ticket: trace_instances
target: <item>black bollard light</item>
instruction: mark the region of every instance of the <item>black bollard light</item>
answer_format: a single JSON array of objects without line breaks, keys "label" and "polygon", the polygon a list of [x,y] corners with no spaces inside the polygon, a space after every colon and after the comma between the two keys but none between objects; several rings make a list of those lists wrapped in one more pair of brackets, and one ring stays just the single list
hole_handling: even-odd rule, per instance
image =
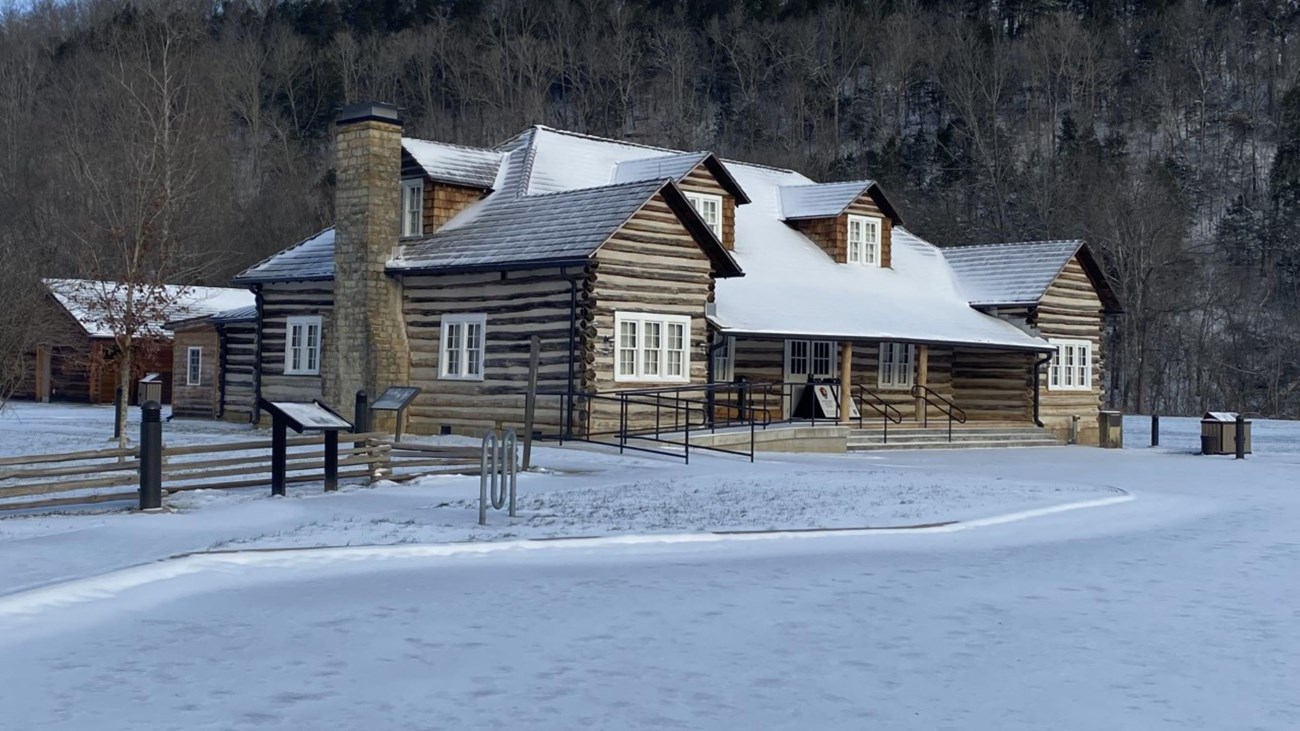
[{"label": "black bollard light", "polygon": [[1159,447],[1159,416],[1155,414],[1152,414],[1151,419],[1151,447]]},{"label": "black bollard light", "polygon": [[324,490],[328,492],[338,490],[338,430],[329,430],[324,433]]},{"label": "black bollard light", "polygon": [[162,508],[162,436],[161,407],[159,403],[151,400],[142,405],[139,460],[140,510],[156,510]]},{"label": "black bollard light", "polygon": [[273,412],[272,427],[271,485],[273,496],[282,496],[286,495],[287,447],[287,421],[280,411]]},{"label": "black bollard light", "polygon": [[1245,420],[1244,415],[1238,413],[1236,418],[1235,427],[1235,459],[1245,459]]}]

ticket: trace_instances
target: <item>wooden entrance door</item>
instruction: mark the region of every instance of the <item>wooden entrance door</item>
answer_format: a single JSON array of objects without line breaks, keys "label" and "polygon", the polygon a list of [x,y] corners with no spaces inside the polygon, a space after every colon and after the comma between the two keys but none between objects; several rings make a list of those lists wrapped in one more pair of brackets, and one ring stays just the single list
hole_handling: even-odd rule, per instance
[{"label": "wooden entrance door", "polygon": [[[786,340],[785,345],[784,372],[783,380],[787,383],[802,383],[807,381],[810,375],[815,379],[834,379],[837,371],[835,354],[836,350],[834,341],[814,340]],[[791,412],[802,396],[803,386],[788,387],[783,417],[789,418]]]}]

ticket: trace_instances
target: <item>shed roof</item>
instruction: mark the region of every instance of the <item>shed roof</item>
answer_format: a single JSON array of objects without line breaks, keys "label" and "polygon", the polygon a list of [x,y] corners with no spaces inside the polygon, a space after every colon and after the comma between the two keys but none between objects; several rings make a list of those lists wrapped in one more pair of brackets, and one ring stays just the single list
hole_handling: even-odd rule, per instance
[{"label": "shed roof", "polygon": [[211,320],[215,323],[224,324],[230,323],[249,322],[256,320],[257,316],[257,309],[256,304],[217,313],[211,316]]},{"label": "shed roof", "polygon": [[[119,282],[75,279],[44,279],[44,283],[58,302],[90,337],[114,337],[114,322],[120,322],[125,316],[125,301],[128,291],[127,286]],[[254,294],[244,289],[174,285],[161,285],[157,290],[147,287],[139,287],[147,292],[147,297],[157,303],[156,311],[147,314],[143,334],[166,336],[169,323],[211,315],[218,312],[254,304]]]},{"label": "shed roof", "polygon": [[655,195],[661,193],[682,219],[713,261],[721,277],[739,273],[732,259],[694,211],[671,180],[650,180],[545,194],[514,197],[502,194],[490,196],[431,236],[400,248],[398,257],[389,263],[389,271],[409,271],[493,268],[505,265],[544,265],[584,262]]},{"label": "shed roof", "polygon": [[493,189],[504,155],[502,151],[403,137],[401,146],[432,180],[485,189]]},{"label": "shed roof", "polygon": [[280,281],[328,281],[334,278],[334,227],[323,230],[256,264],[234,277],[233,282],[240,284],[249,284]]},{"label": "shed roof", "polygon": [[1119,303],[1082,240],[1070,239],[957,246],[943,249],[943,254],[955,272],[962,290],[973,306],[1036,305],[1076,254],[1108,311],[1119,311]]}]

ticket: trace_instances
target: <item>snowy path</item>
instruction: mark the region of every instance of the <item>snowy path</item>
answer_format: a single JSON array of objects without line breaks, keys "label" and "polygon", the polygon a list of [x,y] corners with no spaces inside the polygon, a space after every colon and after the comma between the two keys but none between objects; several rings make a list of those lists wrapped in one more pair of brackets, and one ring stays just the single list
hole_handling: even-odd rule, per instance
[{"label": "snowy path", "polygon": [[328,562],[287,554],[152,583],[106,598],[0,620],[0,705],[16,729],[578,728],[949,729],[1292,729],[1300,727],[1299,549],[1298,455],[1265,457],[1244,463],[1135,450],[1119,453],[1080,449],[909,455],[888,460],[892,470],[1023,480],[1046,475],[1123,487],[1138,495],[1132,502],[966,531],[721,541],[708,544],[580,545],[443,557],[378,557]]}]

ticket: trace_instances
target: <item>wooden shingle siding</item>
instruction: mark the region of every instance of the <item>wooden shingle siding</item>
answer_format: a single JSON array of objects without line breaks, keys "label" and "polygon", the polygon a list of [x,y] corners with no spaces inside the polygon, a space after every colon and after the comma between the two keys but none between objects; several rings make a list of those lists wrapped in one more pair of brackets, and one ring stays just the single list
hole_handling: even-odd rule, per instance
[{"label": "wooden shingle siding", "polygon": [[[481,436],[482,430],[502,426],[521,429],[529,367],[530,339],[535,334],[541,339],[538,388],[540,393],[558,394],[568,389],[571,285],[559,268],[533,271],[411,276],[403,278],[403,308],[411,354],[411,384],[423,390],[409,409],[409,427],[414,433],[438,433],[445,426],[457,433]],[[439,378],[442,315],[486,313],[484,375],[482,381]],[[551,434],[561,426],[560,399],[552,395],[538,399],[535,428]],[[583,277],[583,272],[570,269],[569,276]]]},{"label": "wooden shingle siding", "polygon": [[[592,261],[592,288],[584,307],[585,317],[584,389],[598,392],[682,385],[676,382],[615,382],[615,312],[644,313],[686,316],[692,318],[689,336],[690,383],[701,384],[707,380],[707,340],[706,305],[714,299],[714,281],[711,263],[661,196],[656,195],[598,250]],[[617,420],[616,407],[611,404],[595,404],[594,430],[611,428],[611,420]],[[654,417],[642,411],[636,415],[639,423]]]},{"label": "wooden shingle siding", "polygon": [[702,162],[679,182],[679,186],[683,191],[717,195],[722,196],[722,243],[727,250],[734,250],[735,242],[735,221],[736,203],[734,197],[726,191]]},{"label": "wooden shingle siding", "polygon": [[473,188],[426,180],[424,190],[423,221],[423,231],[426,235],[434,233],[468,206],[484,197],[485,191]]},{"label": "wooden shingle siding", "polygon": [[1067,432],[1073,416],[1080,416],[1080,442],[1096,444],[1097,438],[1097,413],[1102,403],[1104,358],[1102,338],[1102,303],[1076,256],[1068,264],[1048,288],[1036,309],[1036,322],[1042,337],[1089,341],[1092,345],[1092,389],[1085,391],[1054,391],[1047,388],[1047,372],[1043,369],[1040,418],[1060,436]]},{"label": "wooden shingle siding", "polygon": [[[172,414],[179,417],[214,418],[219,411],[220,344],[216,327],[206,322],[175,330],[172,351],[173,365]],[[188,357],[190,347],[201,347],[200,374],[199,384],[188,385]]]},{"label": "wooden shingle siding", "polygon": [[256,364],[256,324],[252,322],[239,322],[222,325],[221,335],[224,343],[225,362],[222,371],[223,390],[220,416],[223,420],[244,423],[251,421],[256,408],[256,385],[254,368]]},{"label": "wooden shingle siding", "polygon": [[[319,375],[284,375],[286,336],[286,319],[291,316],[321,315],[322,319],[322,361],[327,350],[330,334],[330,316],[333,304],[333,288],[331,282],[269,283],[262,288],[260,367],[261,371],[261,397],[269,400],[308,401],[322,397],[322,382]],[[331,404],[336,408],[348,408],[348,404]]]}]

